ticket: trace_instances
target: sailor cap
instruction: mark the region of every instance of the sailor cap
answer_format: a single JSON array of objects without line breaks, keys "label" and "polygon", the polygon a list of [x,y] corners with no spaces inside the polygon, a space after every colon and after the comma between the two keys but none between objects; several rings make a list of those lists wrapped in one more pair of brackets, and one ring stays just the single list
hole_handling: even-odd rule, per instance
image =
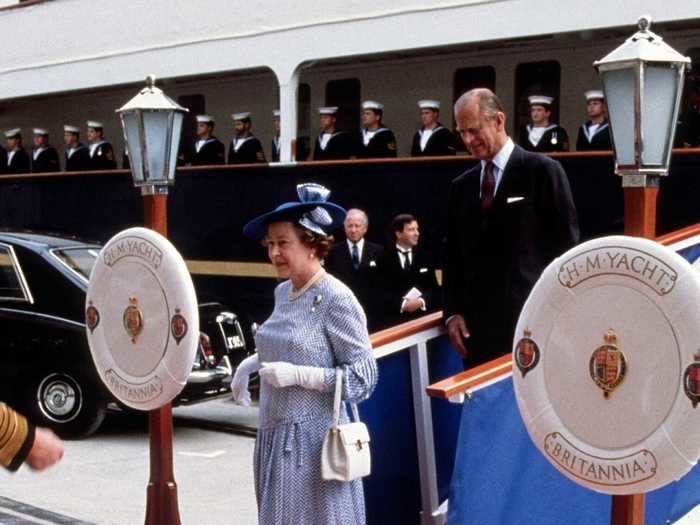
[{"label": "sailor cap", "polygon": [[426,99],[424,100],[419,100],[418,103],[418,107],[421,109],[430,109],[439,110],[440,108],[440,102],[436,100],[432,100]]},{"label": "sailor cap", "polygon": [[367,100],[362,103],[362,109],[365,110],[369,109],[373,110],[382,111],[384,110],[384,105],[376,101],[371,100]]},{"label": "sailor cap", "polygon": [[599,90],[590,90],[585,92],[585,98],[587,102],[593,100],[604,100],[605,98],[603,91]]},{"label": "sailor cap", "polygon": [[212,125],[215,121],[213,117],[208,115],[197,115],[195,120],[199,123],[212,123]]},{"label": "sailor cap", "polygon": [[75,134],[80,133],[80,129],[76,126],[70,125],[64,125],[63,130],[64,128],[64,132],[77,133]]},{"label": "sailor cap", "polygon": [[250,119],[252,113],[248,112],[241,112],[239,113],[233,113],[231,116],[234,121],[241,121],[243,120]]},{"label": "sailor cap", "polygon": [[47,130],[43,128],[33,128],[33,134],[36,135],[41,135],[46,136],[49,134]]},{"label": "sailor cap", "polygon": [[276,109],[272,111],[274,119],[275,118],[280,118],[280,115],[281,113],[279,109]]},{"label": "sailor cap", "polygon": [[551,97],[542,95],[534,95],[529,97],[528,96],[529,105],[535,105],[550,106],[555,98]]},{"label": "sailor cap", "polygon": [[7,139],[12,138],[20,136],[21,132],[21,128],[14,128],[5,131],[4,134]]},{"label": "sailor cap", "polygon": [[336,106],[328,106],[326,107],[320,107],[319,106],[318,111],[320,115],[336,115],[338,111],[338,107]]},{"label": "sailor cap", "polygon": [[102,122],[91,120],[87,120],[87,127],[90,128],[97,129],[101,129],[104,127]]}]

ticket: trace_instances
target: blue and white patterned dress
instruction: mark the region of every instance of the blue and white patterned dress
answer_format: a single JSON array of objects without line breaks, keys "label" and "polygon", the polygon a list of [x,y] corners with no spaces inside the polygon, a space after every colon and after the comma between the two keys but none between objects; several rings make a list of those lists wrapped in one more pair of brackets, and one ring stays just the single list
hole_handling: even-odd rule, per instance
[{"label": "blue and white patterned dress", "polygon": [[[364,497],[361,479],[348,482],[322,480],[321,475],[321,455],[323,439],[332,421],[336,367],[343,367],[343,400],[357,402],[368,398],[377,382],[377,365],[371,351],[364,312],[351,291],[333,276],[326,274],[297,298],[291,301],[288,296],[292,286],[290,281],[283,282],[275,289],[275,306],[272,314],[259,329],[255,337],[260,362],[286,361],[296,365],[324,367],[326,391],[309,390],[299,386],[276,388],[262,381],[260,395],[260,418],[254,456],[255,483],[260,525],[363,525],[365,521]],[[347,421],[347,411],[342,409],[342,420]]]}]

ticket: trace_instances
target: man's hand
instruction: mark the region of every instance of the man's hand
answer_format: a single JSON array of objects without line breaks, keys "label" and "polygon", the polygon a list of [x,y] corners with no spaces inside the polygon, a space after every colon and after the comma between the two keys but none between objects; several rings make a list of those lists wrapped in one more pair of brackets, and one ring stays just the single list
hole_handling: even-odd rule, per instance
[{"label": "man's hand", "polygon": [[454,315],[447,324],[447,329],[450,341],[455,348],[457,352],[462,358],[466,358],[467,354],[467,350],[464,344],[464,339],[471,337],[464,319],[461,315]]},{"label": "man's hand", "polygon": [[35,431],[35,437],[33,445],[25,462],[31,469],[39,471],[49,467],[56,463],[62,458],[64,451],[63,442],[50,429],[37,427]]},{"label": "man's hand", "polygon": [[402,311],[408,313],[412,313],[423,307],[423,301],[419,298],[414,299],[405,299],[405,302],[403,306]]}]

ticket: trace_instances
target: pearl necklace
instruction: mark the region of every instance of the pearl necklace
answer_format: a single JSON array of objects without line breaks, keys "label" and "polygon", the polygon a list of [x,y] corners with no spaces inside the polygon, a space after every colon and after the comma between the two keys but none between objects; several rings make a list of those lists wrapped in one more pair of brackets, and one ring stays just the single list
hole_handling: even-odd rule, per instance
[{"label": "pearl necklace", "polygon": [[294,301],[302,295],[312,286],[322,278],[326,274],[325,270],[322,266],[306,283],[302,288],[298,289],[292,288],[288,293],[288,301]]}]

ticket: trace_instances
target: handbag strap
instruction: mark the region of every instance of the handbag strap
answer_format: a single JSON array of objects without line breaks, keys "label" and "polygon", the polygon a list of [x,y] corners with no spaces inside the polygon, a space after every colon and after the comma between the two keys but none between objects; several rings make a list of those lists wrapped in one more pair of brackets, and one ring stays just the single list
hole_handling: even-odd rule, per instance
[{"label": "handbag strap", "polygon": [[[338,428],[340,417],[340,410],[342,394],[343,372],[342,367],[338,367],[336,370],[336,379],[334,401],[334,406],[332,426],[333,430]],[[350,403],[353,420],[357,422],[360,421],[358,409],[356,403]]]}]

